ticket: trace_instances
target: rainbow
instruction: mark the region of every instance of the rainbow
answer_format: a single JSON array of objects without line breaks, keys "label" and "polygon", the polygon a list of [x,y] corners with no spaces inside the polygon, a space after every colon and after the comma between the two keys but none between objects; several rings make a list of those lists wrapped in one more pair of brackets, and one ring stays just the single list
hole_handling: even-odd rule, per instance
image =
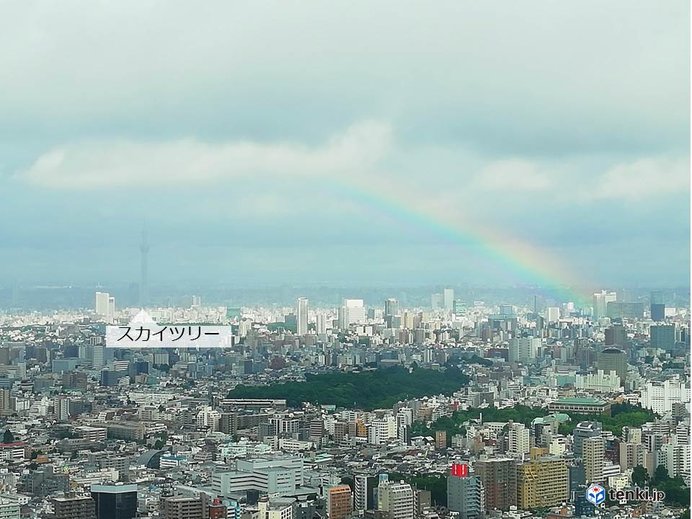
[{"label": "rainbow", "polygon": [[414,197],[400,191],[396,192],[389,186],[385,189],[374,189],[372,184],[365,188],[351,181],[346,181],[330,178],[325,183],[338,194],[381,213],[385,213],[400,221],[406,222],[434,233],[455,244],[471,247],[482,257],[511,272],[523,283],[533,286],[537,291],[550,296],[561,302],[572,302],[583,305],[590,303],[591,293],[584,287],[591,284],[579,279],[567,266],[566,262],[529,243],[486,226],[469,225],[460,218],[441,217],[435,214],[434,210],[420,207],[420,196]]}]

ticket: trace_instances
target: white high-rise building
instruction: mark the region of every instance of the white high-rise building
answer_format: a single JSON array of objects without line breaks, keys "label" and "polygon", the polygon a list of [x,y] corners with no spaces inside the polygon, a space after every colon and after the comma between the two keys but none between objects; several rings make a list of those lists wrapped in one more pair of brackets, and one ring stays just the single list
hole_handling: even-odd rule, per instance
[{"label": "white high-rise building", "polygon": [[608,292],[603,290],[599,293],[593,293],[593,318],[598,319],[607,315],[607,304],[610,302],[617,302],[617,296],[616,292]]},{"label": "white high-rise building", "polygon": [[536,359],[542,343],[540,338],[528,337],[512,338],[509,343],[509,360],[512,362],[520,362],[527,363]]},{"label": "white high-rise building", "polygon": [[659,465],[663,465],[667,469],[669,477],[673,478],[680,475],[689,474],[690,458],[690,445],[682,444],[667,443],[662,446],[659,457]]},{"label": "white high-rise building", "polygon": [[442,301],[443,307],[446,312],[450,312],[453,310],[454,298],[454,288],[444,288],[442,295]]},{"label": "white high-rise building", "polygon": [[521,458],[525,454],[529,453],[530,449],[530,432],[523,423],[513,423],[508,432],[508,453]]},{"label": "white high-rise building", "polygon": [[99,316],[104,317],[108,314],[109,306],[109,301],[110,297],[108,292],[95,292],[95,313]]},{"label": "white high-rise building", "polygon": [[303,335],[307,334],[308,330],[308,298],[302,297],[297,299],[296,306],[297,334],[299,335]]},{"label": "white high-rise building", "polygon": [[364,324],[366,321],[366,316],[364,302],[362,299],[344,299],[341,309],[343,313],[343,320],[346,325],[355,324]]},{"label": "white high-rise building", "polygon": [[326,315],[322,313],[318,313],[316,316],[316,333],[319,335],[323,335],[327,333],[327,322]]},{"label": "white high-rise building", "polygon": [[546,309],[546,321],[549,323],[554,323],[559,321],[560,317],[560,308],[558,307],[549,307],[547,308]]}]

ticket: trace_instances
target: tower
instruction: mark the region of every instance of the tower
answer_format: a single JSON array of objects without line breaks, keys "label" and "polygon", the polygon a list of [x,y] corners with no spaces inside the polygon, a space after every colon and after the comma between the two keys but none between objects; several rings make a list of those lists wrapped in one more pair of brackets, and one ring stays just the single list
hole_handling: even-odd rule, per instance
[{"label": "tower", "polygon": [[303,335],[307,334],[308,330],[308,299],[304,297],[297,298],[296,306],[296,310],[297,332],[298,335]]},{"label": "tower", "polygon": [[139,298],[139,304],[141,308],[148,304],[148,259],[149,245],[146,225],[142,232],[142,240],[140,246],[140,275]]}]

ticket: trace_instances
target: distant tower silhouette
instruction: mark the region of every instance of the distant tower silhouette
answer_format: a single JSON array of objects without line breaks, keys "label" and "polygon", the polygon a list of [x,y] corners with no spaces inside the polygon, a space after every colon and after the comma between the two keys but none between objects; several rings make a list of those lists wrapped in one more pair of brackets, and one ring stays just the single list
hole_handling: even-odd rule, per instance
[{"label": "distant tower silhouette", "polygon": [[146,225],[145,225],[142,232],[142,240],[140,246],[140,275],[139,298],[139,306],[144,308],[148,303],[148,259],[149,245]]}]

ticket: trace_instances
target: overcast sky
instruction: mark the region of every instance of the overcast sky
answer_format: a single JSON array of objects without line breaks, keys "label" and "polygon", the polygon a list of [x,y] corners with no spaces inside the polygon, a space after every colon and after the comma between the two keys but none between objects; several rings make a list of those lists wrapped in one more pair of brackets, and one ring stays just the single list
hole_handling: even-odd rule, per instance
[{"label": "overcast sky", "polygon": [[[689,278],[689,4],[687,0],[450,2],[352,1],[345,2],[117,1],[20,1],[0,3],[0,284],[137,282],[139,274],[138,242],[144,220],[149,230],[151,284],[183,280],[194,283],[386,283],[534,282],[542,277],[537,261],[533,278],[490,254],[499,244],[462,239],[466,233],[510,237],[588,285],[687,285]],[[457,239],[439,231],[443,226],[457,230]]]}]

